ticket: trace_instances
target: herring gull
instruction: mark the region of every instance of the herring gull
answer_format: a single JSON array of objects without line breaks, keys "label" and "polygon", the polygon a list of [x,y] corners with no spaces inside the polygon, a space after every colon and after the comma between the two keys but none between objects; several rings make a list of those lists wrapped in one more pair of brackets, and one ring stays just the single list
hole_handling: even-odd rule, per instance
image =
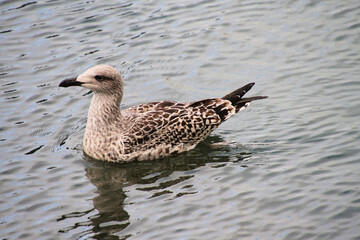
[{"label": "herring gull", "polygon": [[222,123],[236,113],[249,105],[251,101],[267,98],[267,96],[260,96],[243,98],[244,94],[250,90],[255,83],[250,83],[220,98],[214,98],[186,103],[167,101],[152,102],[134,106],[124,110],[119,109],[123,94],[123,80],[119,71],[108,65],[96,65],[77,77],[63,80],[59,85],[60,87],[81,86],[91,90],[94,92],[89,109],[87,123],[83,141],[83,149],[86,154],[96,159],[114,162],[125,162],[157,159],[192,149]]}]

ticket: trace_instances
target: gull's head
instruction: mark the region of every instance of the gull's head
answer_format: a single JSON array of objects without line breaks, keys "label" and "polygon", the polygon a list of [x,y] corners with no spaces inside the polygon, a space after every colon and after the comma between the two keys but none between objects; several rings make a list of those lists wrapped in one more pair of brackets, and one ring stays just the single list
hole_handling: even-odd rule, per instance
[{"label": "gull's head", "polygon": [[109,94],[115,94],[117,93],[122,95],[123,86],[123,82],[122,77],[119,71],[113,67],[108,65],[97,65],[87,70],[82,74],[75,78],[71,78],[63,80],[59,85],[60,87],[79,86],[92,90],[96,95],[96,93]]}]

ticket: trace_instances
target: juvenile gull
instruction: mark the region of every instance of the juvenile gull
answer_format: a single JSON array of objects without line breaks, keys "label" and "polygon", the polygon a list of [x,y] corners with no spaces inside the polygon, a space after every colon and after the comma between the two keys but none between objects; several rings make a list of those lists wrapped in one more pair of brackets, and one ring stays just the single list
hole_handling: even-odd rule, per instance
[{"label": "juvenile gull", "polygon": [[95,159],[117,162],[127,162],[137,160],[149,160],[163,157],[193,149],[199,142],[203,140],[216,128],[223,122],[239,111],[247,107],[251,101],[266,98],[268,96],[260,96],[243,98],[244,94],[250,90],[255,83],[250,83],[220,98],[207,99],[188,103],[182,103],[170,101],[151,102],[128,108],[120,111],[120,105],[123,94],[123,82],[121,74],[114,68],[108,65],[99,65],[89,69],[77,77],[63,80],[59,87],[80,86],[90,89],[94,92],[88,113],[88,118],[83,143],[84,152]]}]

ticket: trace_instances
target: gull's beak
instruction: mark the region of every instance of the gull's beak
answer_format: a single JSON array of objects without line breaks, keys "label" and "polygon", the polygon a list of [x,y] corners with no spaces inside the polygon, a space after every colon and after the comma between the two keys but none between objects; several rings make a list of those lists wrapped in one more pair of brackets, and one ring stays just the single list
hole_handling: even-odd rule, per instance
[{"label": "gull's beak", "polygon": [[66,79],[60,82],[59,87],[65,87],[76,86],[80,86],[84,83],[76,80],[78,79],[76,78],[68,78],[70,79]]}]

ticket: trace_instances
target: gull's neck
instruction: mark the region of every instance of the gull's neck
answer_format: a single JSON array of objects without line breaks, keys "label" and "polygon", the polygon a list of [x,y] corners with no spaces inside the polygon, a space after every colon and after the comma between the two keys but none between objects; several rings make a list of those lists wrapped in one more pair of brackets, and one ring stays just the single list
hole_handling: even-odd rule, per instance
[{"label": "gull's neck", "polygon": [[100,133],[107,129],[111,128],[112,131],[121,131],[125,128],[122,117],[120,107],[121,99],[122,95],[112,95],[97,93],[95,93],[91,101],[90,107],[89,109],[86,130],[87,133],[95,132]]}]

